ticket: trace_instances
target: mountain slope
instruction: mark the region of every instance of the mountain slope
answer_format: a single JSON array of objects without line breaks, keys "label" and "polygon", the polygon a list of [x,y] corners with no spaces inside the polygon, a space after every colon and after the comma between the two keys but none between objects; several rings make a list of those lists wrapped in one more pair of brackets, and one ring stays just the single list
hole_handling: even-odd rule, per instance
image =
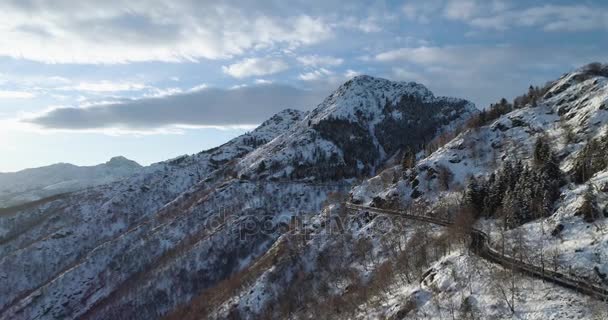
[{"label": "mountain slope", "polygon": [[[128,247],[129,239],[125,236],[134,231],[139,231],[141,225],[150,226],[163,223],[158,216],[164,212],[171,210],[171,205],[191,201],[187,191],[201,182],[200,188],[204,188],[203,177],[208,177],[230,159],[235,159],[252,150],[256,144],[272,138],[287,126],[301,118],[302,113],[294,110],[287,110],[276,115],[252,132],[236,138],[217,148],[191,156],[184,156],[147,167],[125,180],[74,193],[67,197],[27,209],[8,216],[0,216],[0,236],[1,268],[0,279],[4,282],[0,291],[0,310],[18,297],[28,295],[42,284],[56,282],[56,277],[82,263],[92,251],[103,252],[101,246],[108,246],[120,254],[120,249],[110,247],[120,238]],[[32,268],[22,268],[25,260]],[[16,275],[8,278],[8,274]]]},{"label": "mountain slope", "polygon": [[103,164],[92,166],[85,166],[81,167],[70,164],[61,163],[43,167],[23,170],[18,172],[10,173],[0,173],[0,208],[18,205],[24,203],[34,201],[51,196],[62,193],[70,192],[115,181],[136,173],[141,169],[141,166],[135,162],[122,157],[115,157]]}]

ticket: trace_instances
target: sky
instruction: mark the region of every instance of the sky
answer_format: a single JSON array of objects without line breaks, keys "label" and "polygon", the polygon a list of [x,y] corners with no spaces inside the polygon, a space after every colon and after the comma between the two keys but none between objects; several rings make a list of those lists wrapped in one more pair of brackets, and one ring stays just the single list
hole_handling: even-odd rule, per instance
[{"label": "sky", "polygon": [[128,0],[81,1],[63,0],[2,0],[0,4],[0,173],[62,162],[90,165],[104,162],[117,155],[123,155],[144,165],[211,148],[250,130],[273,114],[285,108],[312,109],[330,92],[353,76],[364,74],[400,81],[414,81],[424,84],[436,94],[470,99],[481,109],[503,97],[510,99],[524,92],[530,84],[541,85],[575,68],[593,61],[605,62],[608,45],[608,4],[604,1],[427,0],[379,1],[296,0],[284,1]]}]

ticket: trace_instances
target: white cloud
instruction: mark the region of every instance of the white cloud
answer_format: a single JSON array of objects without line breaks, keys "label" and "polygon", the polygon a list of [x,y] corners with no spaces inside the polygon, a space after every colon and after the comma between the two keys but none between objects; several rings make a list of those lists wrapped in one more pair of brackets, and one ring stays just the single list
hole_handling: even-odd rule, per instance
[{"label": "white cloud", "polygon": [[277,47],[295,48],[320,42],[333,37],[333,30],[323,18],[304,14],[284,14],[270,6],[261,10],[251,10],[247,4],[224,2],[177,0],[167,2],[159,0],[123,2],[118,0],[88,1],[59,0],[28,5],[19,1],[0,1],[0,19],[3,23],[0,27],[0,56],[7,56],[51,63],[123,63],[137,61],[162,61],[171,62],[229,58],[253,50]]},{"label": "white cloud", "polygon": [[476,14],[479,9],[477,1],[473,0],[449,0],[444,9],[444,14],[447,18],[451,19],[460,20],[465,20],[470,18]]},{"label": "white cloud", "polygon": [[463,22],[473,27],[484,29],[506,30],[515,27],[533,27],[540,28],[545,31],[579,31],[602,30],[608,29],[608,11],[606,7],[588,4],[580,4],[560,5],[548,4],[536,6],[513,8],[511,3],[503,0],[430,0],[418,2],[407,2],[402,8],[404,14],[407,19],[421,23],[429,23],[434,19],[443,17],[449,20]]},{"label": "white cloud", "polygon": [[516,25],[523,26],[542,26],[545,31],[585,31],[597,29],[601,29],[608,30],[608,8],[596,8],[583,5],[560,6],[550,5],[544,5],[546,6],[530,8],[518,13],[516,12],[509,12],[505,14],[508,18],[510,15]]},{"label": "white cloud", "polygon": [[411,47],[401,48],[380,53],[376,55],[375,59],[382,62],[405,61],[417,64],[430,66],[449,65],[456,66],[458,65],[474,63],[481,66],[491,64],[498,64],[513,56],[514,52],[510,47],[462,46],[428,47],[422,45],[421,47]]},{"label": "white cloud", "polygon": [[308,55],[310,56],[303,56],[296,58],[300,63],[306,66],[314,67],[329,66],[337,66],[343,63],[344,61],[343,59],[330,56]]},{"label": "white cloud", "polygon": [[586,4],[560,5],[549,4],[524,8],[510,9],[508,4],[498,0],[485,2],[470,0],[449,1],[444,10],[445,16],[450,19],[464,22],[474,27],[485,29],[505,30],[515,27],[529,27],[540,28],[545,31],[584,31],[608,29],[608,8],[593,6]]},{"label": "white cloud", "polygon": [[59,90],[74,91],[81,91],[99,93],[121,92],[124,91],[139,91],[148,88],[147,84],[136,82],[115,82],[107,80],[100,80],[102,81],[90,82],[81,82],[73,85],[65,86],[58,88]]},{"label": "white cloud", "polygon": [[272,84],[273,82],[272,80],[262,79],[255,79],[254,83],[259,84]]},{"label": "white cloud", "polygon": [[359,29],[364,32],[369,33],[378,32],[382,31],[382,27],[376,22],[371,20],[366,20],[361,22],[358,26]]},{"label": "white cloud", "polygon": [[392,71],[393,78],[403,81],[412,81],[422,83],[428,83],[428,79],[420,74],[401,67],[394,67]]},{"label": "white cloud", "polygon": [[190,92],[198,91],[206,89],[209,87],[208,84],[204,83],[197,85],[193,87],[188,90]]},{"label": "white cloud", "polygon": [[406,18],[410,20],[425,24],[430,23],[432,19],[442,8],[444,4],[444,0],[429,0],[425,1],[421,1],[417,2],[409,1],[401,8]]},{"label": "white cloud", "polygon": [[324,68],[320,68],[320,69],[305,73],[301,74],[300,74],[298,78],[305,81],[315,81],[324,78],[333,74],[334,73]]},{"label": "white cloud", "polygon": [[357,71],[350,69],[349,69],[345,72],[344,76],[349,79],[359,75],[361,75],[361,73]]},{"label": "white cloud", "polygon": [[364,19],[360,19],[353,17],[348,17],[340,18],[339,22],[335,23],[335,25],[344,28],[357,30],[366,33],[372,33],[379,32],[383,30],[380,21],[387,22],[385,21],[395,19],[387,12],[383,12],[380,16],[372,15]]},{"label": "white cloud", "polygon": [[161,97],[173,95],[178,94],[183,92],[183,90],[179,88],[173,87],[169,88],[152,88],[152,93],[150,93],[144,94],[144,97]]},{"label": "white cloud", "polygon": [[228,66],[223,66],[222,69],[224,73],[236,78],[244,78],[252,76],[263,76],[278,73],[288,69],[288,64],[283,60],[275,58],[265,57],[267,58],[248,58],[237,62]]},{"label": "white cloud", "polygon": [[2,90],[0,90],[0,99],[27,99],[34,98],[36,95],[34,93],[22,91]]}]

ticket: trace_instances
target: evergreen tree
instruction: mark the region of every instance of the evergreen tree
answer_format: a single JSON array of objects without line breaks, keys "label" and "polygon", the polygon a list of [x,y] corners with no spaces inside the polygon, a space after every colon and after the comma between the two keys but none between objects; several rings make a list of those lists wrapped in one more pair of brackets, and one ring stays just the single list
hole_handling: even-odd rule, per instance
[{"label": "evergreen tree", "polygon": [[580,183],[584,183],[596,173],[607,168],[608,166],[608,157],[606,157],[608,150],[608,134],[604,134],[601,138],[590,140],[584,148],[580,151],[575,160],[572,175],[575,182]]},{"label": "evergreen tree", "polygon": [[[559,168],[559,161],[547,143],[540,138],[535,145],[534,156],[534,167],[526,166],[519,160],[514,164],[507,162],[495,173],[490,176],[485,187],[486,193],[484,197],[484,210],[488,216],[493,216],[501,208],[506,227],[512,228],[541,217],[550,215],[553,209],[553,205],[560,195],[560,188],[563,183],[562,173]],[[470,195],[467,201],[473,201]]]},{"label": "evergreen tree", "polygon": [[586,222],[590,223],[596,220],[600,216],[598,207],[593,191],[593,185],[588,183],[585,193],[583,197],[583,202],[576,215],[582,215]]},{"label": "evergreen tree", "polygon": [[485,199],[487,193],[485,185],[478,182],[476,178],[472,177],[468,181],[467,187],[465,191],[465,196],[464,200],[465,204],[473,210],[476,217],[479,217],[482,212],[483,212]]},{"label": "evergreen tree", "polygon": [[537,166],[542,166],[545,161],[548,161],[551,152],[550,147],[546,141],[546,138],[543,136],[541,136],[536,139],[533,155],[534,157],[534,164]]},{"label": "evergreen tree", "polygon": [[503,173],[501,172],[498,174],[492,173],[488,182],[488,193],[484,203],[484,211],[488,217],[492,217],[497,210],[503,205],[503,198],[506,191],[506,181]]},{"label": "evergreen tree", "polygon": [[264,160],[262,160],[257,169],[257,172],[260,173],[264,172],[266,169],[266,164]]}]

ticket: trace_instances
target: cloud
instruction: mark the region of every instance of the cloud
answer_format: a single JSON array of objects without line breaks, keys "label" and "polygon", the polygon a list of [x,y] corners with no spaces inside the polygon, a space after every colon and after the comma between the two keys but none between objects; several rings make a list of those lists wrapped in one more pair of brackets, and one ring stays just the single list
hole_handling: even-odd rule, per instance
[{"label": "cloud", "polygon": [[222,67],[223,72],[235,78],[244,78],[252,76],[261,76],[273,74],[287,70],[288,66],[286,62],[280,59],[270,58],[248,58],[227,66]]},{"label": "cloud", "polygon": [[361,73],[357,71],[350,69],[349,69],[344,73],[344,77],[346,77],[348,79],[352,78],[356,76],[361,75]]},{"label": "cloud", "polygon": [[202,84],[197,85],[193,87],[188,90],[189,92],[193,92],[203,90],[209,88],[209,87],[206,83],[202,83]]},{"label": "cloud", "polygon": [[301,74],[297,77],[301,80],[308,81],[315,81],[324,78],[333,74],[334,73],[324,68],[320,68],[320,69],[305,73]]},{"label": "cloud", "polygon": [[429,80],[425,77],[421,75],[420,74],[401,67],[394,67],[392,71],[393,78],[398,80],[405,81],[412,81],[422,83],[429,83]]},{"label": "cloud", "polygon": [[257,84],[272,84],[273,82],[272,80],[262,79],[255,79],[254,83],[255,82]]},{"label": "cloud", "polygon": [[28,99],[33,98],[37,95],[31,92],[20,91],[4,90],[0,90],[0,99]]},{"label": "cloud", "polygon": [[378,61],[385,62],[406,61],[417,64],[424,65],[447,65],[456,66],[466,64],[473,62],[477,65],[498,64],[510,59],[515,54],[511,48],[503,46],[456,46],[432,47],[423,46],[419,47],[408,47],[391,50],[377,54],[374,58]]},{"label": "cloud", "polygon": [[380,32],[384,29],[380,22],[386,22],[386,20],[392,20],[394,17],[388,12],[383,12],[378,15],[371,15],[365,19],[361,19],[354,17],[344,17],[340,18],[340,21],[335,23],[335,25],[343,28],[352,29],[366,33],[373,33]]},{"label": "cloud", "polygon": [[452,0],[448,1],[444,9],[444,14],[447,18],[451,19],[460,20],[465,20],[470,18],[476,14],[479,9],[477,1],[473,0]]},{"label": "cloud", "polygon": [[431,0],[419,2],[408,2],[401,8],[407,19],[420,23],[427,24],[435,19],[444,18],[448,20],[462,22],[476,28],[499,30],[503,31],[515,27],[531,27],[550,32],[555,31],[580,31],[603,30],[608,29],[608,9],[602,6],[587,4],[578,4],[562,5],[548,4],[537,6],[520,7],[514,8],[511,2],[500,0]]},{"label": "cloud", "polygon": [[220,2],[179,0],[170,1],[152,0],[143,2],[111,0],[101,2],[88,0],[79,1],[59,0],[50,2],[29,0],[0,1],[0,18],[3,22],[0,28],[0,55],[49,63],[120,63],[146,61],[156,61],[173,62],[228,58],[252,51],[277,47],[294,48],[318,43],[333,37],[332,27],[322,17],[289,12],[274,4],[253,8],[237,1],[224,1]]},{"label": "cloud", "polygon": [[343,59],[330,56],[308,55],[310,56],[305,56],[297,57],[298,62],[305,66],[315,67],[328,66],[336,66],[341,65],[344,61]]},{"label": "cloud", "polygon": [[72,91],[81,91],[99,93],[121,92],[124,91],[139,91],[148,88],[147,84],[136,82],[128,82],[122,81],[118,82],[114,82],[106,80],[91,82],[81,82],[73,85],[60,87],[59,90]]},{"label": "cloud", "polygon": [[512,10],[506,11],[493,15],[477,17],[469,21],[470,24],[477,27],[500,30],[506,30],[513,27],[539,27],[548,32],[559,31],[569,31],[573,32],[577,31],[608,30],[608,8],[603,8],[593,7],[585,5],[543,5],[545,6],[532,7],[521,10]]},{"label": "cloud", "polygon": [[444,0],[428,0],[426,1],[415,2],[411,1],[407,2],[402,8],[403,13],[407,19],[420,23],[426,24],[430,23],[434,16],[441,10],[444,5]]},{"label": "cloud", "polygon": [[275,113],[286,108],[310,109],[320,102],[325,92],[304,90],[282,85],[267,84],[231,89],[208,88],[201,90],[159,97],[136,99],[125,99],[110,103],[85,107],[64,107],[52,109],[22,121],[32,123],[47,129],[88,130],[94,129],[153,130],[175,126],[204,126],[215,127],[259,124]]}]

